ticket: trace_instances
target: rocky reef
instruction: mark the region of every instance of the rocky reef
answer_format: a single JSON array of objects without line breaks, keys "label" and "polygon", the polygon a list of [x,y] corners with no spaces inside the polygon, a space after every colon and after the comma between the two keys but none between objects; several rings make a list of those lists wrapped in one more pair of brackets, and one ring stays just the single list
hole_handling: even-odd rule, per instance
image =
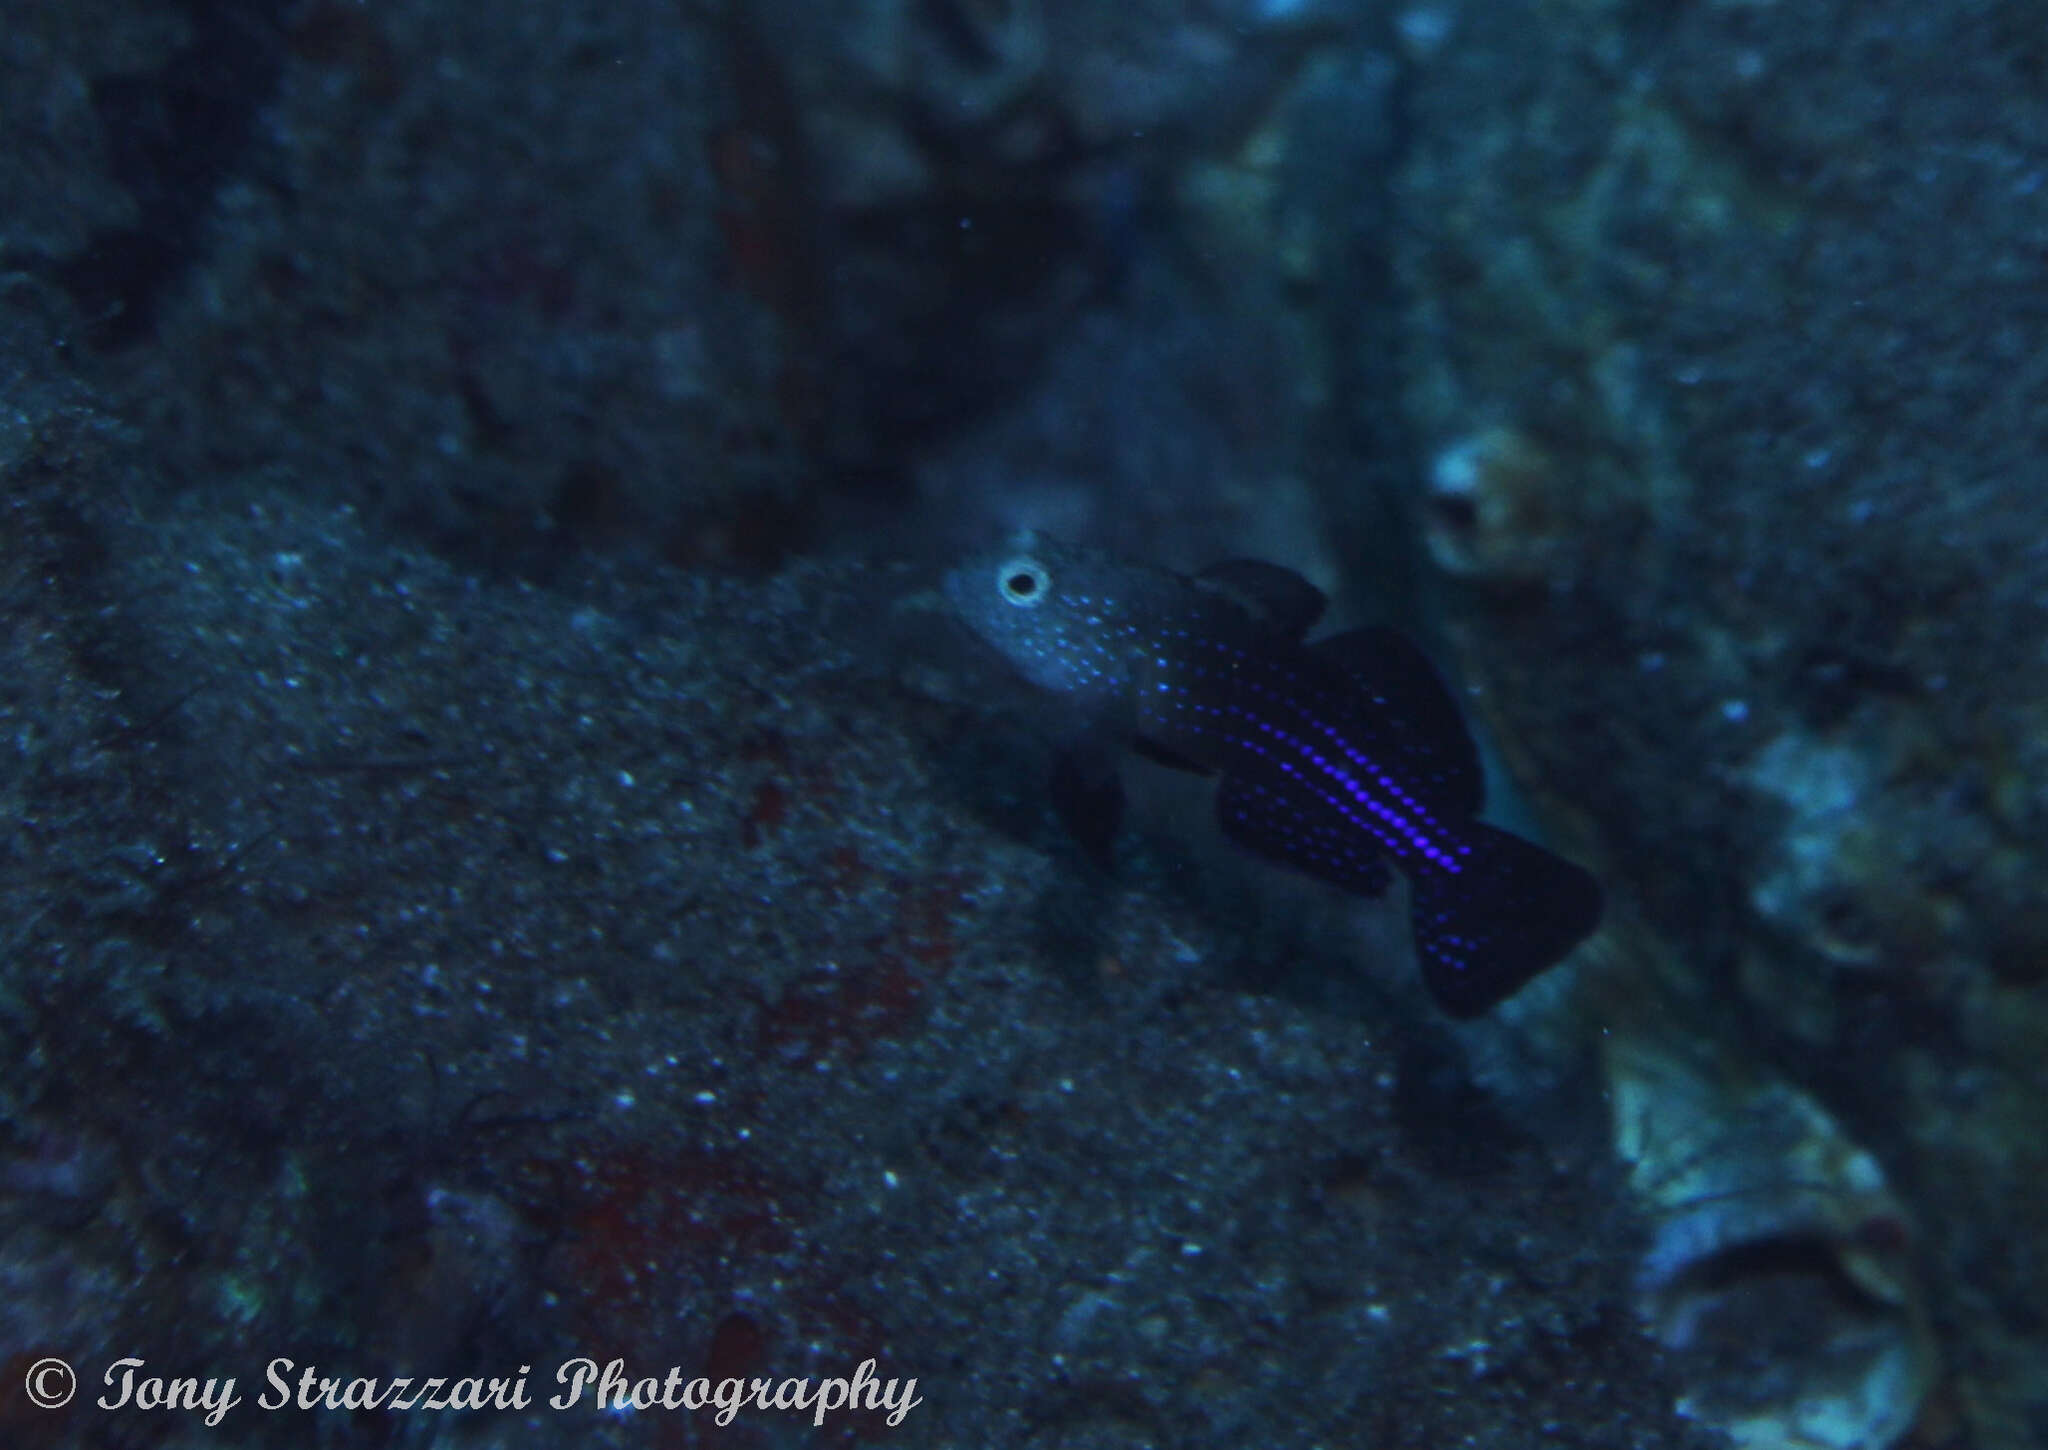
[{"label": "rocky reef", "polygon": [[[2048,226],[2048,49],[2020,4],[1268,0],[550,0],[519,6],[92,0],[27,9],[0,45],[0,1085],[0,1437],[10,1444],[694,1444],[715,1430],[687,1413],[186,1415],[92,1407],[117,1354],[255,1389],[272,1354],[354,1375],[488,1374],[619,1355],[643,1374],[917,1376],[926,1403],[899,1424],[744,1416],[734,1443],[1432,1445],[2027,1447],[2046,1438],[2039,1199],[2048,1033],[2048,545],[2034,278]],[[1063,836],[1044,799],[1058,725],[919,602],[941,565],[1027,524],[1181,568],[1246,554],[1293,566],[1335,596],[1335,616],[1404,626],[1445,664],[1482,739],[1497,816],[1594,867],[1611,902],[1602,934],[1488,1021],[1452,1030],[1416,992],[1399,917],[1212,850],[1201,796],[1143,776],[1106,873]],[[89,1381],[68,1411],[38,1409],[24,1374],[45,1355],[71,1356]]]}]

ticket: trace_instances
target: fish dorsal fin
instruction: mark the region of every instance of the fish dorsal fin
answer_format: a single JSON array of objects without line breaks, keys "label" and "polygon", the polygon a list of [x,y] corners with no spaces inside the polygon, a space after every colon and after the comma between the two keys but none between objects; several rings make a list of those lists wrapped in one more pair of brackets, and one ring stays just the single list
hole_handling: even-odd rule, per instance
[{"label": "fish dorsal fin", "polygon": [[1374,704],[1374,723],[1417,778],[1424,796],[1433,803],[1465,815],[1476,814],[1483,806],[1484,782],[1478,752],[1458,706],[1427,656],[1405,635],[1386,627],[1365,627],[1320,640],[1308,647],[1311,654],[1344,674],[1368,693]]},{"label": "fish dorsal fin", "polygon": [[1232,559],[1210,565],[1194,576],[1198,586],[1226,597],[1267,622],[1291,640],[1299,640],[1321,617],[1328,603],[1324,593],[1302,576],[1281,566],[1252,559]]}]

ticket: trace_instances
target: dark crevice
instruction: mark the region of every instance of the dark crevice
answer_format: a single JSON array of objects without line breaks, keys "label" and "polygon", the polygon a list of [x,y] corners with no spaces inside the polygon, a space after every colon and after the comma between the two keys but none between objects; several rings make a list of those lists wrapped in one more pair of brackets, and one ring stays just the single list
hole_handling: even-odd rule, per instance
[{"label": "dark crevice", "polygon": [[138,212],[134,224],[97,231],[76,253],[47,261],[46,270],[87,317],[86,338],[99,349],[117,349],[148,337],[165,296],[182,280],[203,253],[204,223],[220,185],[243,161],[259,114],[275,92],[282,61],[281,0],[184,0],[191,31],[189,42],[156,71],[105,76],[93,84],[92,102],[106,140],[110,173],[132,196]]}]

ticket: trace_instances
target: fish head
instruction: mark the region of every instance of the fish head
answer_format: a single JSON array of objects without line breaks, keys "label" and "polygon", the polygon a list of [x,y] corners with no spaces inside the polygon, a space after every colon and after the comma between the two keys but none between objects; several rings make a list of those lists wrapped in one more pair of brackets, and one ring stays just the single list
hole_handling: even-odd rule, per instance
[{"label": "fish head", "polygon": [[1134,653],[1139,639],[1139,614],[1132,596],[1131,566],[1033,533],[1015,537],[1007,549],[970,560],[948,574],[942,587],[953,610],[974,634],[996,650],[1031,683],[1088,705],[1106,706],[1127,695],[1132,686]]}]

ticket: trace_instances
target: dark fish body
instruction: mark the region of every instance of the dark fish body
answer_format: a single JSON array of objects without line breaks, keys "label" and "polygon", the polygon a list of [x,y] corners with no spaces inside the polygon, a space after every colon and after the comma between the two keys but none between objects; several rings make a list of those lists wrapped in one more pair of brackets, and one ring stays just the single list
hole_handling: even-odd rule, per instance
[{"label": "dark fish body", "polygon": [[1412,926],[1424,981],[1443,1009],[1460,1017],[1480,1014],[1565,955],[1598,924],[1602,896],[1589,873],[1538,846],[1477,820],[1484,789],[1477,754],[1455,703],[1418,649],[1394,631],[1368,628],[1304,643],[1325,602],[1314,586],[1278,566],[1235,560],[1191,577],[1127,563],[1041,538],[1028,538],[1004,555],[966,566],[947,577],[946,594],[965,622],[1033,683],[1071,699],[1092,736],[1116,738],[1165,763],[1218,775],[1217,818],[1224,835],[1246,850],[1364,896],[1389,886],[1389,863],[1409,881]]}]

